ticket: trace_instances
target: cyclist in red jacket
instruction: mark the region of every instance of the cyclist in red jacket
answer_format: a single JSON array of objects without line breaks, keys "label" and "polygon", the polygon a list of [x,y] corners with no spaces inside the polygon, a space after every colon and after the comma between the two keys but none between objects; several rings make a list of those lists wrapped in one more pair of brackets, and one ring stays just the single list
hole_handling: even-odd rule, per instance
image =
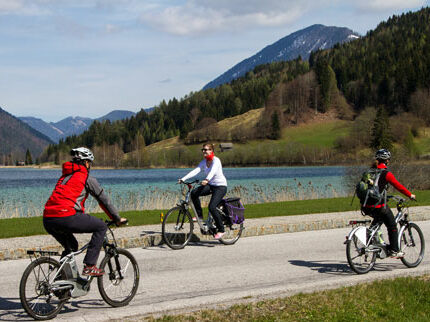
[{"label": "cyclist in red jacket", "polygon": [[95,178],[89,175],[91,164],[94,160],[93,154],[88,148],[80,147],[71,150],[72,161],[64,163],[62,167],[62,175],[58,181],[53,192],[45,206],[43,217],[43,223],[46,231],[54,237],[64,248],[62,257],[70,253],[78,250],[78,242],[72,233],[93,233],[84,261],[83,275],[98,276],[103,275],[104,271],[96,267],[97,261],[107,228],[107,225],[100,219],[92,216],[85,213],[84,205],[89,193],[93,196],[107,215],[118,224],[126,222],[126,218],[121,218],[117,210],[111,203],[108,197]]},{"label": "cyclist in red jacket", "polygon": [[[362,208],[364,213],[371,216],[376,220],[382,220],[386,226],[388,231],[390,246],[389,250],[391,257],[399,258],[404,256],[404,253],[399,250],[398,239],[398,232],[397,227],[393,213],[389,207],[383,202],[376,205],[367,205]],[[381,193],[388,188],[388,184],[390,184],[400,192],[411,199],[415,200],[416,196],[406,189],[403,185],[398,182],[392,173],[388,170],[387,165],[389,164],[391,157],[391,153],[385,149],[379,149],[375,155],[375,161],[372,167],[379,169],[384,169],[380,176],[378,184]]]}]

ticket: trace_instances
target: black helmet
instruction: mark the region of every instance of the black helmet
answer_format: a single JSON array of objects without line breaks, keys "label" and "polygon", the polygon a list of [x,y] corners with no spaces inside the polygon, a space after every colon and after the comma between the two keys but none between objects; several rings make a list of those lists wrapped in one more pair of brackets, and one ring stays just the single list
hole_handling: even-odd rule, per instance
[{"label": "black helmet", "polygon": [[379,149],[375,154],[375,159],[380,160],[389,160],[391,157],[391,152],[386,149]]},{"label": "black helmet", "polygon": [[94,156],[92,152],[87,148],[83,147],[78,147],[80,148],[75,148],[70,151],[70,155],[73,157],[73,161],[82,161],[87,160],[91,162],[95,161],[94,160]]}]

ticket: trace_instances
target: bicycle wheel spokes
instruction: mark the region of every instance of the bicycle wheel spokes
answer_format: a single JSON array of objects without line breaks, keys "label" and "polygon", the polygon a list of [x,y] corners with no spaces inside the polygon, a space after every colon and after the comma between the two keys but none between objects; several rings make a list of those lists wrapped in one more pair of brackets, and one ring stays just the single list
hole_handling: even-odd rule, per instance
[{"label": "bicycle wheel spokes", "polygon": [[408,227],[405,228],[402,233],[400,243],[400,250],[406,254],[401,259],[404,264],[408,267],[414,267],[418,266],[421,262],[423,258],[425,249],[425,244],[423,235],[421,229],[417,225],[413,223],[409,223]]},{"label": "bicycle wheel spokes", "polygon": [[56,316],[63,306],[64,300],[59,299],[56,294],[52,291],[51,286],[52,279],[60,266],[58,262],[51,258],[44,258],[42,257],[32,262],[25,270],[20,283],[20,298],[22,306],[29,315],[35,319],[39,320],[50,319]]},{"label": "bicycle wheel spokes", "polygon": [[139,269],[136,261],[132,254],[125,250],[121,249],[117,249],[118,256],[107,255],[101,262],[100,267],[105,270],[105,275],[98,277],[98,287],[101,295],[105,302],[114,307],[124,306],[128,304],[136,294],[139,284]]},{"label": "bicycle wheel spokes", "polygon": [[193,224],[191,216],[189,212],[180,207],[176,207],[169,210],[169,211],[164,218],[162,225],[162,234],[164,242],[172,249],[180,249],[184,247],[188,242],[191,238],[193,229]]},{"label": "bicycle wheel spokes", "polygon": [[348,241],[346,249],[348,262],[352,270],[359,274],[363,274],[369,272],[374,265],[376,258],[376,253],[372,252],[368,252],[366,246],[358,239],[356,235],[354,235],[351,240]]},{"label": "bicycle wheel spokes", "polygon": [[231,226],[225,226],[225,233],[220,242],[226,245],[231,245],[235,243],[241,236],[243,229],[243,223],[241,224],[234,224]]}]

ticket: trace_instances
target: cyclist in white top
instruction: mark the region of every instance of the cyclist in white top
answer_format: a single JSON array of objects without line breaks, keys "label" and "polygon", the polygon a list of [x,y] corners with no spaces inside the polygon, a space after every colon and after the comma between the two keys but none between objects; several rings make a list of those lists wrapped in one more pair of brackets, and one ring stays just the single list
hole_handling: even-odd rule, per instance
[{"label": "cyclist in white top", "polygon": [[191,171],[184,177],[178,180],[179,182],[184,181],[197,175],[202,171],[205,173],[206,177],[197,188],[193,189],[191,193],[191,197],[195,207],[198,216],[202,219],[203,215],[199,197],[212,194],[208,208],[214,219],[217,229],[217,234],[214,235],[215,239],[220,239],[224,234],[224,227],[222,219],[216,210],[216,206],[221,202],[227,191],[227,181],[223,173],[220,159],[214,155],[214,144],[204,144],[202,150],[204,158],[195,169]]}]

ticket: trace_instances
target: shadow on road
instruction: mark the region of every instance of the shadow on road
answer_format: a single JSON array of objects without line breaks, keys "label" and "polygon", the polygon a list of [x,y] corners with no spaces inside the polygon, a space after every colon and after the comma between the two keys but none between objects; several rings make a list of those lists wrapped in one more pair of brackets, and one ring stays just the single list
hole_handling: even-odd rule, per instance
[{"label": "shadow on road", "polygon": [[[313,261],[293,260],[289,260],[290,264],[297,266],[308,267],[312,270],[316,271],[320,273],[333,274],[342,275],[346,275],[357,274],[352,271],[347,263],[342,263],[334,261]],[[372,270],[377,271],[391,271],[394,269],[398,269],[402,267],[397,263],[376,263]]]},{"label": "shadow on road", "polygon": [[[197,235],[193,233],[190,239],[190,240],[185,247],[193,246],[196,247],[203,247],[214,247],[218,245],[222,245],[219,241],[202,239]],[[170,249],[161,239],[160,244],[147,247],[143,247],[143,248],[148,249],[152,249],[152,250],[156,249],[163,250],[168,250]],[[178,243],[183,243],[185,239],[185,235],[175,234],[175,238],[176,238]],[[180,238],[184,239],[182,240],[178,239]]]},{"label": "shadow on road", "polygon": [[340,263],[336,261],[314,261],[294,260],[289,260],[290,264],[297,266],[308,267],[317,272],[322,273],[330,274],[345,275],[356,274],[352,272],[352,271],[346,263]]},{"label": "shadow on road", "polygon": [[[0,321],[10,321],[14,320],[25,321],[34,321],[24,310],[21,305],[19,298],[0,298]],[[102,300],[96,299],[87,299],[89,300],[76,301],[72,300],[68,302],[66,302],[63,308],[59,313],[59,316],[73,312],[77,311],[81,308],[102,309],[107,310],[109,307]]]},{"label": "shadow on road", "polygon": [[9,321],[13,320],[28,321],[33,321],[25,312],[22,307],[19,298],[1,298],[0,296],[0,321]]}]

